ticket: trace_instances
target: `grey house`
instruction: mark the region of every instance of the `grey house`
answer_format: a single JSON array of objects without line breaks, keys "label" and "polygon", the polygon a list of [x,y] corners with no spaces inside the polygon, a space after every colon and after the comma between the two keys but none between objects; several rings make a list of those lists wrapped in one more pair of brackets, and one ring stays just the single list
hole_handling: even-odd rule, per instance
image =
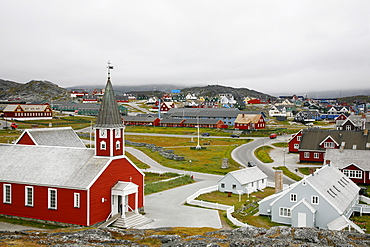
[{"label": "grey house", "polygon": [[355,228],[357,231],[363,232],[359,227],[349,220],[354,210],[354,206],[359,202],[359,187],[336,168],[335,166],[328,164],[317,170],[312,174],[295,183],[288,188],[275,194],[265,198],[259,202],[259,211],[260,215],[265,215],[270,216],[272,221],[275,222],[290,225],[294,227],[316,227],[324,229],[337,230],[341,230],[347,227]]},{"label": "grey house", "polygon": [[234,171],[227,174],[221,179],[218,182],[218,190],[221,192],[231,192],[235,194],[249,194],[256,191],[266,189],[267,181],[267,175],[262,172],[259,168],[255,166],[256,167],[250,167],[243,169]]}]

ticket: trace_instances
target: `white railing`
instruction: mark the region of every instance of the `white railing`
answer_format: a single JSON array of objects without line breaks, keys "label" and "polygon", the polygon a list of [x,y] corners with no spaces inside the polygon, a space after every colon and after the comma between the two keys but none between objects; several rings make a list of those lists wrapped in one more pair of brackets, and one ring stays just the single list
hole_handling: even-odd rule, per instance
[{"label": "white railing", "polygon": [[239,221],[231,215],[234,211],[234,206],[225,205],[216,203],[207,202],[199,200],[195,200],[199,195],[216,191],[218,190],[218,185],[217,185],[205,188],[199,190],[192,195],[190,196],[186,199],[186,203],[193,205],[209,208],[220,210],[226,210],[227,218],[235,225],[242,227],[247,227],[248,225]]},{"label": "white railing", "polygon": [[365,203],[370,204],[370,198],[362,195],[360,195],[359,200],[365,202]]}]

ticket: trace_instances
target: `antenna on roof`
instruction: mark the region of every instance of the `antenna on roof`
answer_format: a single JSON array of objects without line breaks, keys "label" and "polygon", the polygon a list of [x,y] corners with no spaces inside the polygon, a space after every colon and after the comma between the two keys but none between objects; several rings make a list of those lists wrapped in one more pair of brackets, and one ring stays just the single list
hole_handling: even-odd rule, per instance
[{"label": "antenna on roof", "polygon": [[113,64],[112,66],[109,59],[107,63],[109,65],[107,66],[108,72],[108,79],[110,79],[110,70],[114,68]]}]

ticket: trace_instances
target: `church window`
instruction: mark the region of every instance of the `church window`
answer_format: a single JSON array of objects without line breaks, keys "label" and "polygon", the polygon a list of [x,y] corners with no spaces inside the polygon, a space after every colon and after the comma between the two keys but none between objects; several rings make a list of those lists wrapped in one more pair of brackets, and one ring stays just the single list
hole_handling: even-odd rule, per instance
[{"label": "church window", "polygon": [[34,191],[32,186],[26,186],[25,189],[25,204],[26,206],[30,206],[32,207],[34,203]]},{"label": "church window", "polygon": [[107,142],[103,141],[101,142],[100,143],[100,149],[102,150],[106,150],[106,143]]},{"label": "church window", "polygon": [[9,204],[11,204],[11,185],[9,184],[4,184],[3,187],[3,202]]},{"label": "church window", "polygon": [[120,141],[117,141],[116,144],[116,150],[119,150],[120,148]]},{"label": "church window", "polygon": [[74,207],[76,208],[80,208],[80,193],[74,193]]},{"label": "church window", "polygon": [[56,210],[57,208],[57,190],[55,189],[48,189],[48,209],[52,209]]}]

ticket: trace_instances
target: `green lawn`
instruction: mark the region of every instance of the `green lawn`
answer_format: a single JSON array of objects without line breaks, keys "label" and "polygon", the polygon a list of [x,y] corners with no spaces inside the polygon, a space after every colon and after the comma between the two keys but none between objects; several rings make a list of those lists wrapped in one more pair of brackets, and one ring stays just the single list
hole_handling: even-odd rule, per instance
[{"label": "green lawn", "polygon": [[303,178],[294,173],[290,171],[287,167],[283,166],[278,166],[280,167],[273,167],[273,169],[278,170],[282,170],[283,172],[283,174],[296,181],[299,181]]},{"label": "green lawn", "polygon": [[239,195],[233,194],[229,197],[228,193],[225,193],[217,191],[200,195],[196,200],[201,200],[216,203],[227,205],[234,206],[235,210],[233,216],[240,221],[244,223],[258,227],[269,228],[273,226],[282,225],[270,221],[269,217],[265,216],[254,216],[258,211],[258,203],[261,199],[266,197],[275,193],[275,189],[267,187],[264,191],[260,191],[253,193],[248,197],[248,195],[244,194],[239,197]]},{"label": "green lawn", "polygon": [[257,148],[254,153],[257,158],[262,162],[265,163],[272,163],[274,160],[270,157],[269,152],[273,150],[273,148],[269,146],[263,146],[258,148]]}]

